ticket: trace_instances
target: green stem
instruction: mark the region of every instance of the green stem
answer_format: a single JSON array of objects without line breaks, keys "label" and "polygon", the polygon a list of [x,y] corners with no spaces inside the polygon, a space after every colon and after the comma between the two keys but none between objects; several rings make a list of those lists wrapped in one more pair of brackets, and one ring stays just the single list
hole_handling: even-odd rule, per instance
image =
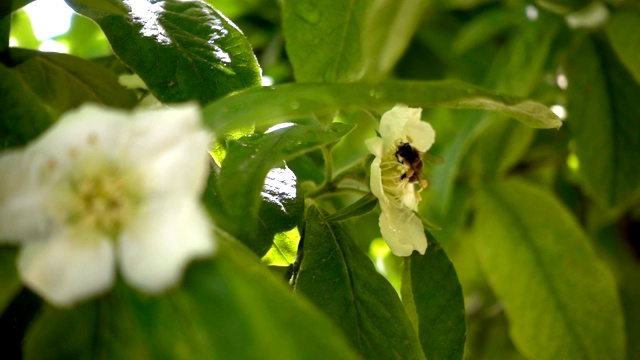
[{"label": "green stem", "polygon": [[336,195],[344,193],[350,193],[365,194],[369,192],[369,191],[353,187],[334,187],[334,186],[330,188],[325,186],[321,186],[316,189],[307,195],[308,198],[317,199],[322,197]]},{"label": "green stem", "polygon": [[331,150],[328,146],[324,146],[321,150],[322,150],[325,166],[325,179],[324,184],[333,184],[333,166],[332,161]]},{"label": "green stem", "polygon": [[309,198],[316,198],[325,196],[330,192],[341,193],[348,192],[367,193],[367,191],[348,186],[338,187],[344,180],[351,179],[358,183],[365,184],[366,175],[367,175],[362,162],[355,162],[347,167],[336,173],[334,178],[331,154],[331,148],[326,147],[322,149],[325,161],[325,181],[318,187],[305,195]]}]

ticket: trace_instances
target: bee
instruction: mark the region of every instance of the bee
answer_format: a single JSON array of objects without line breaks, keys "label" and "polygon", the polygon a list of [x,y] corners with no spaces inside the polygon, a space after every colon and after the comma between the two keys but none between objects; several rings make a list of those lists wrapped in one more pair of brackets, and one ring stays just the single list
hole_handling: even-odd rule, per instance
[{"label": "bee", "polygon": [[418,182],[423,190],[428,184],[426,180],[420,178],[424,166],[423,159],[423,154],[408,143],[400,142],[395,153],[396,159],[400,162],[409,166],[409,168],[405,173],[401,175],[401,180],[406,180],[411,183]]}]

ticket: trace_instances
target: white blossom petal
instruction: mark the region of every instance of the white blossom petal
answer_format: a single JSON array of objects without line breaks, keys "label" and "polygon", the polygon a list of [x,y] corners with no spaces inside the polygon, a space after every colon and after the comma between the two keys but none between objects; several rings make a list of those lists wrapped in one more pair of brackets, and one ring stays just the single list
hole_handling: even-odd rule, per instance
[{"label": "white blossom petal", "polygon": [[384,140],[389,144],[393,146],[398,139],[405,143],[409,143],[417,150],[421,152],[425,152],[431,147],[435,140],[435,133],[431,125],[428,123],[421,121],[421,108],[410,108],[402,104],[398,104],[383,115],[380,124],[380,133]]},{"label": "white blossom petal", "polygon": [[44,134],[24,150],[5,152],[0,157],[0,237],[2,241],[20,241],[25,244],[18,258],[19,272],[25,284],[54,305],[67,306],[100,293],[114,284],[117,250],[124,277],[134,286],[146,291],[156,293],[178,283],[189,260],[212,254],[215,247],[207,216],[198,199],[206,183],[210,135],[202,126],[199,108],[195,103],[178,109],[129,112],[88,105],[66,114]]},{"label": "white blossom petal", "polygon": [[410,256],[415,249],[421,254],[425,253],[427,246],[427,241],[421,221],[413,213],[409,208],[397,208],[393,206],[385,205],[380,202],[381,212],[379,219],[379,224],[382,236],[393,253],[397,256]]},{"label": "white blossom petal", "polygon": [[365,144],[368,148],[369,152],[377,157],[381,157],[383,156],[384,146],[384,141],[382,138],[376,137],[365,140]]},{"label": "white blossom petal", "polygon": [[128,150],[132,155],[132,160],[145,170],[147,182],[146,186],[152,191],[167,192],[175,192],[187,194],[197,194],[201,193],[206,183],[209,157],[208,150],[210,145],[211,135],[203,127],[201,123],[201,114],[199,108],[196,104],[178,106],[170,111],[166,109],[153,110],[138,114],[132,130]]},{"label": "white blossom petal", "polygon": [[101,293],[112,286],[115,278],[115,268],[114,253],[111,242],[97,233],[79,233],[73,230],[67,230],[56,234],[50,238],[43,241],[34,242],[23,247],[18,258],[18,264],[19,272],[25,284],[48,301],[58,306],[69,306],[81,300]]},{"label": "white blossom petal", "polygon": [[[396,140],[401,139],[406,142],[406,134],[404,130],[405,123],[409,120],[409,114],[414,115],[415,111],[402,104],[398,104],[388,111],[384,113],[381,119],[379,127],[379,132],[383,139],[388,143],[393,144]],[[420,115],[418,111],[418,120]]]},{"label": "white blossom petal", "polygon": [[[418,204],[421,199],[415,183],[422,187],[427,183],[420,180],[422,153],[426,152],[432,145],[435,139],[435,133],[430,124],[421,121],[421,109],[399,104],[384,114],[381,119],[379,130],[380,137],[367,140],[365,143],[370,152],[376,156],[371,165],[370,186],[371,191],[379,200],[381,211],[379,222],[381,234],[394,254],[398,256],[409,256],[415,249],[423,255],[428,245],[422,223],[414,213],[418,208]],[[407,149],[406,144],[412,147]]]},{"label": "white blossom petal", "polygon": [[121,270],[127,282],[142,290],[152,293],[158,293],[178,283],[188,263],[193,259],[212,255],[215,249],[211,231],[205,211],[198,202],[196,198],[175,197],[167,199],[159,199],[146,204],[139,217],[122,233],[118,250]]},{"label": "white blossom petal", "polygon": [[381,159],[384,147],[384,143],[382,139],[378,137],[377,137],[366,140],[365,143],[369,151],[376,156],[371,165],[370,178],[370,187],[372,192],[377,198],[382,199],[388,203],[389,201],[384,194],[381,173]]},{"label": "white blossom petal", "polygon": [[400,192],[401,196],[400,197],[402,202],[404,206],[411,210],[416,211],[418,210],[418,203],[420,198],[416,191],[412,183],[406,183],[404,191]]},{"label": "white blossom petal", "polygon": [[46,186],[37,183],[37,167],[34,166],[33,161],[24,151],[10,151],[0,156],[0,205],[0,241],[26,241],[32,238],[43,236],[50,225],[47,217],[43,210],[45,197]]},{"label": "white blossom petal", "polygon": [[411,120],[406,122],[404,129],[406,133],[411,138],[410,144],[417,150],[424,153],[432,146],[435,141],[435,132],[430,124],[426,122],[420,121],[418,117],[417,119]]},{"label": "white blossom petal", "polygon": [[381,201],[383,201],[388,204],[390,200],[385,196],[382,182],[380,165],[381,163],[381,157],[376,157],[373,161],[371,165],[370,178],[370,189],[373,194]]},{"label": "white blossom petal", "polygon": [[58,122],[33,143],[26,151],[34,153],[38,156],[55,161],[55,167],[59,170],[64,170],[74,162],[79,154],[84,153],[89,149],[114,157],[120,150],[120,146],[124,140],[125,128],[128,123],[129,114],[122,110],[108,109],[104,107],[92,104],[86,104],[79,108],[71,111],[62,116]]}]

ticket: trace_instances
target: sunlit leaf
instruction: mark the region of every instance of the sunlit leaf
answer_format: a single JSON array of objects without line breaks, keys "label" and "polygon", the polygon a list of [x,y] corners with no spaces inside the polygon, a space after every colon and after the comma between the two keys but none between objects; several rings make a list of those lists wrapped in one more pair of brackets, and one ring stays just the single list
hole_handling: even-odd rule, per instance
[{"label": "sunlit leaf", "polygon": [[462,359],[466,336],[465,312],[462,289],[453,265],[440,245],[430,233],[427,237],[429,244],[426,252],[423,256],[415,252],[405,260],[402,283],[402,298],[410,314],[418,324],[418,335],[426,356],[429,360],[446,359]]},{"label": "sunlit leaf", "polygon": [[218,255],[212,260],[202,261],[191,265],[180,288],[171,290],[163,296],[148,296],[140,294],[121,283],[107,296],[69,310],[47,309],[33,325],[26,339],[25,359],[58,359],[97,358],[120,359],[160,358],[175,359],[248,359],[252,358],[343,359],[355,359],[355,355],[340,335],[339,330],[302,298],[295,298],[283,282],[279,281],[246,250],[228,240],[223,240]]},{"label": "sunlit leaf", "polygon": [[262,259],[262,262],[269,265],[289,267],[287,266],[294,263],[297,253],[298,246],[300,238],[299,233],[296,228],[293,230],[276,234],[273,239],[273,244],[272,246]]},{"label": "sunlit leaf", "polygon": [[509,320],[511,337],[521,352],[533,359],[620,359],[624,358],[625,338],[621,307],[612,273],[597,257],[588,239],[570,214],[550,193],[520,181],[512,180],[498,183],[484,188],[477,200],[478,211],[475,221],[475,243],[480,262],[492,288],[503,303]]},{"label": "sunlit leaf", "polygon": [[296,79],[302,82],[343,82],[363,80],[379,79],[389,71],[403,52],[417,26],[426,3],[419,0],[396,1],[392,0],[371,1],[363,0],[332,1],[328,0],[289,0],[283,2],[283,24],[286,40],[287,52],[293,66]]},{"label": "sunlit leaf", "polygon": [[135,94],[118,83],[117,75],[108,70],[87,60],[61,53],[50,53],[19,49],[11,51],[12,60],[19,63],[12,68],[41,100],[45,104],[58,115],[77,107],[86,102],[91,102],[114,107],[131,108],[137,104],[137,99]]},{"label": "sunlit leaf", "polygon": [[412,325],[396,292],[389,282],[375,270],[372,262],[340,224],[327,222],[318,209],[312,206],[307,210],[304,250],[302,266],[295,285],[295,291],[304,294],[341,327],[344,333],[354,346],[368,359],[375,358],[383,359],[398,358],[425,359]]},{"label": "sunlit leaf", "polygon": [[570,56],[572,60],[566,63],[566,71],[569,84],[568,91],[568,119],[577,157],[580,161],[579,168],[588,192],[603,205],[612,209],[619,209],[629,203],[640,188],[640,172],[637,165],[637,156],[640,152],[640,133],[637,128],[640,123],[640,113],[636,109],[637,100],[640,96],[640,87],[605,45],[595,47],[591,39],[585,38],[573,47]]},{"label": "sunlit leaf", "polygon": [[56,40],[62,42],[68,46],[69,53],[80,57],[92,59],[98,57],[107,56],[111,54],[111,48],[104,34],[100,28],[96,23],[84,16],[73,14],[71,21],[69,30],[63,35],[56,37]]},{"label": "sunlit leaf", "polygon": [[27,142],[43,132],[52,121],[52,119],[49,113],[29,87],[11,70],[0,64],[0,99],[3,99],[5,104],[0,114],[0,145],[3,148],[10,146],[23,145]]},{"label": "sunlit leaf", "polygon": [[374,85],[362,83],[342,84],[290,84],[252,89],[222,99],[211,104],[204,109],[205,122],[218,133],[222,133],[251,124],[267,124],[311,114],[331,114],[341,107],[354,106],[371,107],[401,103],[416,107],[442,107],[458,109],[473,109],[502,112],[529,126],[537,128],[556,128],[561,126],[561,120],[545,106],[537,102],[510,96],[496,94],[472,85],[456,81],[438,81],[428,82],[406,81],[392,81]]},{"label": "sunlit leaf", "polygon": [[234,91],[261,84],[260,70],[250,45],[239,29],[205,2],[194,0],[183,1],[171,0],[159,2],[148,0],[66,0],[68,4],[78,12],[97,22],[105,33],[115,53],[143,79],[156,98],[163,102],[179,102],[195,99],[205,103]]}]

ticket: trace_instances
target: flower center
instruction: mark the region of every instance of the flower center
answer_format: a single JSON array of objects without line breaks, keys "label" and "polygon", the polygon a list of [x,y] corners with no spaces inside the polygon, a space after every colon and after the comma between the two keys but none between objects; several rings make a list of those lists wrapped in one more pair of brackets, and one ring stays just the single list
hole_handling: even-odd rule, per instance
[{"label": "flower center", "polygon": [[67,226],[80,227],[99,231],[113,239],[116,239],[121,230],[134,215],[143,196],[139,176],[125,165],[97,154],[92,154],[76,160],[68,173],[62,179],[54,200],[54,213],[61,226]]},{"label": "flower center", "polygon": [[381,160],[381,175],[383,190],[393,205],[399,208],[403,206],[403,197],[409,192],[416,192],[413,186],[406,174],[412,169],[408,165],[398,160],[395,147],[387,151]]}]

